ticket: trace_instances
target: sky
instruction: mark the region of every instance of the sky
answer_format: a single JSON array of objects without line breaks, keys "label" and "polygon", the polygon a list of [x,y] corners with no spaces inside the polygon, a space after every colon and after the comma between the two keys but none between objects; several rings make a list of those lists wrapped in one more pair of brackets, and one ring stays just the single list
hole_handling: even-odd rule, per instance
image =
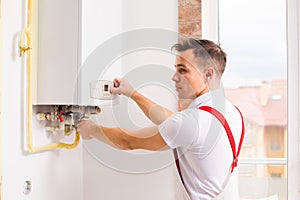
[{"label": "sky", "polygon": [[269,81],[276,79],[287,79],[286,34],[286,0],[219,0],[219,16],[220,42],[221,46],[228,55],[228,63],[223,78],[223,83],[225,87],[235,87],[249,85],[257,85],[263,80]]}]

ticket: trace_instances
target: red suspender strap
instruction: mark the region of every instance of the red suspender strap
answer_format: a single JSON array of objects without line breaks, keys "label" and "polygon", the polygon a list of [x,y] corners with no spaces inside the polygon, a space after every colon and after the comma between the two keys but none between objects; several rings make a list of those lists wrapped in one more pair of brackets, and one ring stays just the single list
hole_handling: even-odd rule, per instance
[{"label": "red suspender strap", "polygon": [[242,131],[240,140],[238,148],[238,150],[236,153],[236,148],[234,138],[232,134],[231,130],[224,116],[217,110],[209,106],[202,106],[198,108],[201,110],[203,110],[210,113],[216,117],[218,119],[225,129],[231,146],[233,155],[233,160],[231,172],[233,172],[234,167],[238,166],[237,165],[238,160],[238,156],[240,152],[244,136],[244,122],[243,117],[240,111],[236,106],[236,108],[239,112],[241,116],[242,122]]},{"label": "red suspender strap", "polygon": [[173,151],[175,159],[176,167],[181,180],[184,185],[183,177],[182,176],[180,167],[178,154],[176,149],[173,149]]}]

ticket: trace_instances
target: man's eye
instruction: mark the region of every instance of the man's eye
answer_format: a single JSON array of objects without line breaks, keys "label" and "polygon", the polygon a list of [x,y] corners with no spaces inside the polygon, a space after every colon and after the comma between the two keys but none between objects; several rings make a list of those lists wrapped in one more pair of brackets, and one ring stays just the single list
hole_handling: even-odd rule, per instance
[{"label": "man's eye", "polygon": [[179,71],[178,72],[181,74],[183,74],[187,72],[185,69],[181,68],[177,70]]}]

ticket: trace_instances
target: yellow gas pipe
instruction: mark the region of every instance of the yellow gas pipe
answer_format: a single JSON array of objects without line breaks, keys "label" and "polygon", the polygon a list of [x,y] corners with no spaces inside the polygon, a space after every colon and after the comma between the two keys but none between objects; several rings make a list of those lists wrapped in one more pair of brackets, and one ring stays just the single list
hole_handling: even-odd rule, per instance
[{"label": "yellow gas pipe", "polygon": [[[75,148],[79,143],[80,141],[80,136],[78,132],[76,131],[75,139],[73,143],[74,144],[58,143],[54,143],[42,146],[36,147],[33,146],[32,141],[32,53],[33,55],[32,49],[33,45],[32,38],[32,28],[34,13],[34,0],[28,0],[27,9],[28,7],[27,14],[27,28],[24,29],[21,34],[20,43],[20,54],[21,58],[26,52],[27,77],[28,82],[27,87],[27,135],[28,133],[27,143],[28,151],[34,153],[34,152],[38,152],[50,150],[58,148],[71,149]],[[25,39],[26,37],[26,41],[24,41]]]}]

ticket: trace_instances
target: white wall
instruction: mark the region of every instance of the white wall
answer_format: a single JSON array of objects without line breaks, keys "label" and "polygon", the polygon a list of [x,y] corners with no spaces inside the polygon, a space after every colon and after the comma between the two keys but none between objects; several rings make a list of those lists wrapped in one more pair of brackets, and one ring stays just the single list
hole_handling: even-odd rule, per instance
[{"label": "white wall", "polygon": [[[3,153],[3,196],[5,200],[13,199],[34,200],[42,199],[45,200],[62,200],[67,199],[82,200],[82,148],[78,147],[74,150],[60,150],[42,153],[32,154],[27,154],[24,150],[24,145],[23,141],[26,134],[26,130],[23,121],[27,117],[23,113],[25,106],[24,101],[26,100],[24,86],[25,82],[24,75],[25,71],[24,60],[16,57],[16,39],[18,34],[25,26],[25,8],[24,1],[14,0],[3,0],[3,38],[2,83],[3,87],[2,98],[3,107],[2,111],[3,121],[3,141],[2,145]],[[23,185],[26,180],[32,181],[32,191],[27,195],[23,194]],[[41,128],[35,128],[34,133],[46,137],[46,135]],[[40,141],[34,140],[34,145],[39,145]]]},{"label": "white wall", "polygon": [[200,3],[202,3],[201,8],[202,8],[201,13],[202,11],[202,38],[208,39],[217,42],[219,42],[219,13],[215,11],[217,11],[218,10],[219,2],[218,0],[204,0]]}]

